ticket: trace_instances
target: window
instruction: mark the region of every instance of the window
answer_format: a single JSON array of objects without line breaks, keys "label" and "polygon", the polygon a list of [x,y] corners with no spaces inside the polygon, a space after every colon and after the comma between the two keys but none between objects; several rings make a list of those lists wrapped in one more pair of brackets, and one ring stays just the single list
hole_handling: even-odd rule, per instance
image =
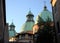
[{"label": "window", "polygon": [[25,39],[25,35],[21,35],[21,39]]},{"label": "window", "polygon": [[20,34],[19,39],[21,39],[21,35]]}]

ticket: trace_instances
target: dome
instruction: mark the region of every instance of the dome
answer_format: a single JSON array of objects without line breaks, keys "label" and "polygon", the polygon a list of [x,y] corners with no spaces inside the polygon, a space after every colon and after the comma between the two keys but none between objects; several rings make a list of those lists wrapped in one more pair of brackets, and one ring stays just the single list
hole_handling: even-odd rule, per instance
[{"label": "dome", "polygon": [[28,31],[32,31],[32,30],[34,23],[35,22],[28,22],[24,23],[22,27],[22,31],[27,32]]},{"label": "dome", "polygon": [[[38,23],[38,20],[41,19],[45,22],[46,22],[48,18],[51,19],[52,22],[53,20],[52,12],[49,11],[45,5],[44,8],[42,12],[38,14],[40,15],[37,16],[36,23]],[[39,17],[40,17],[40,18],[39,19]]]},{"label": "dome", "polygon": [[33,31],[33,28],[32,30],[34,23],[34,19],[33,18],[34,16],[30,10],[27,15],[26,14],[27,19],[25,23],[23,24],[21,28],[22,29],[22,33],[23,32]]}]

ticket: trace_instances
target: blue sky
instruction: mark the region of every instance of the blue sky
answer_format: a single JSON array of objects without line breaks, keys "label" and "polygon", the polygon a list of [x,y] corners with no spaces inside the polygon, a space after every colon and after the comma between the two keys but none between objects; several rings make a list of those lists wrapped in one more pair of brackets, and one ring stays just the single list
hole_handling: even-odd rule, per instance
[{"label": "blue sky", "polygon": [[13,21],[16,27],[16,29],[15,27],[16,32],[20,32],[21,31],[21,27],[25,22],[26,20],[26,16],[28,13],[30,7],[31,12],[34,14],[34,20],[35,20],[37,15],[42,12],[44,5],[44,1],[46,1],[46,5],[48,10],[51,11],[52,11],[51,8],[50,0],[6,0],[6,20],[8,24],[9,22],[9,26],[12,22]]}]

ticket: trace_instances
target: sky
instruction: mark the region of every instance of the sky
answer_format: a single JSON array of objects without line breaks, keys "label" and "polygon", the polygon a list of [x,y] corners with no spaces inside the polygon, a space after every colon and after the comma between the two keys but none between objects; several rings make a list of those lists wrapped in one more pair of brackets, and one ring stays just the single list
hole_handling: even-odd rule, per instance
[{"label": "sky", "polygon": [[[42,12],[43,9],[45,4],[46,4],[48,10],[52,12],[50,1],[51,0],[6,0],[6,20],[8,24],[9,22],[9,25],[13,22],[16,27],[15,28],[16,32],[19,32],[17,33],[21,32],[22,29],[21,28],[24,23],[25,23],[26,19],[26,16],[28,13],[30,9],[31,11],[34,15],[34,20],[36,20],[37,15]],[[47,3],[44,3],[45,2]]]}]

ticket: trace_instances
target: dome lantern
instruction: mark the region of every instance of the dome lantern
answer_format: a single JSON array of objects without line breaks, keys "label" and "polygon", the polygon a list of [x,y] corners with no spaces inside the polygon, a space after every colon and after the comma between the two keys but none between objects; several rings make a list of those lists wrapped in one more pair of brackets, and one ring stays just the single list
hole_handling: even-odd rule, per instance
[{"label": "dome lantern", "polygon": [[26,15],[27,19],[27,23],[29,21],[33,21],[34,22],[33,18],[34,16],[31,11],[31,9],[28,13],[28,15]]},{"label": "dome lantern", "polygon": [[14,26],[13,21],[10,26],[10,30],[14,30],[15,28],[15,24]]}]

